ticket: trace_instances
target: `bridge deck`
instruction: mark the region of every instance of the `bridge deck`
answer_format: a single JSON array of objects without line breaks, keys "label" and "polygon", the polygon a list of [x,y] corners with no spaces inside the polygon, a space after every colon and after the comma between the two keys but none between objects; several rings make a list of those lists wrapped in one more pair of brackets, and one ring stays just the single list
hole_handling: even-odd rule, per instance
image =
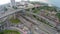
[{"label": "bridge deck", "polygon": [[22,7],[24,9],[19,8],[21,9],[18,9],[14,10],[16,9],[6,11],[5,13],[1,14],[0,15],[0,19],[12,14],[13,14],[20,11],[20,10],[32,8],[34,7],[24,7],[26,8]]}]

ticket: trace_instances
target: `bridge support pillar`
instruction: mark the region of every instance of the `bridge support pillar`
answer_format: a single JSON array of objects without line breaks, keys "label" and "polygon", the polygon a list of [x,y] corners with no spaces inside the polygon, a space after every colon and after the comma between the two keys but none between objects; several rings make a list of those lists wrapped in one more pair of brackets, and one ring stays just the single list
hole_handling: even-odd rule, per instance
[{"label": "bridge support pillar", "polygon": [[13,15],[14,19],[16,19],[16,13]]},{"label": "bridge support pillar", "polygon": [[0,18],[0,23],[4,21],[5,19],[6,18],[2,18],[1,20]]},{"label": "bridge support pillar", "polygon": [[0,19],[0,22],[2,22],[2,19]]},{"label": "bridge support pillar", "polygon": [[[32,7],[29,11],[29,12],[33,12],[32,9]],[[31,13],[30,16],[32,17]]]},{"label": "bridge support pillar", "polygon": [[35,7],[35,11],[37,8],[38,7]]},{"label": "bridge support pillar", "polygon": [[32,8],[30,8],[29,11],[32,12]]},{"label": "bridge support pillar", "polygon": [[5,30],[5,27],[3,23],[1,24],[0,25],[0,31]]},{"label": "bridge support pillar", "polygon": [[60,23],[58,23],[56,27],[56,29],[59,33],[60,31]]}]

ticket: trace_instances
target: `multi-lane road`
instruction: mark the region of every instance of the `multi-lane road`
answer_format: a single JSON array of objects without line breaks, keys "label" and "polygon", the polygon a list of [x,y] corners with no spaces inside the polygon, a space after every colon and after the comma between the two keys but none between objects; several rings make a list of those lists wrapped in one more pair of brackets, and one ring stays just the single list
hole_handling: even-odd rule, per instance
[{"label": "multi-lane road", "polygon": [[[32,20],[30,17],[26,16],[19,16],[18,18],[20,19],[22,23],[32,30],[33,33],[36,34],[41,34],[39,33],[43,34],[40,32],[42,32],[45,34],[49,34],[47,33],[52,34],[56,34],[57,32],[50,27],[45,24],[41,23],[43,22],[38,21],[35,19],[33,18]],[[3,18],[7,16],[15,13],[20,11],[21,10],[23,9],[15,9],[17,10],[12,9],[14,10],[9,10],[4,13],[5,14],[0,15],[0,18]],[[44,19],[50,23],[54,24],[52,25],[55,26],[56,26],[54,22],[47,19],[39,15],[37,15],[31,12],[29,12],[29,14],[35,15],[39,17]],[[32,25],[34,26],[31,26]]]},{"label": "multi-lane road", "polygon": [[58,32],[56,31],[52,28],[51,27],[46,25],[47,24],[43,24],[43,23],[38,21],[35,19],[31,19],[30,17],[24,16],[22,16],[29,20],[33,23],[37,24],[37,26],[40,26],[38,27],[50,33],[51,34],[56,34]]},{"label": "multi-lane road", "polygon": [[[20,17],[20,21],[21,19],[22,21],[25,25],[31,29],[33,29],[31,30],[35,33],[33,34],[40,34],[44,33],[45,34],[49,34],[40,29],[35,25],[25,19],[26,18],[22,18],[20,15],[19,19]],[[33,26],[30,25],[32,24]],[[39,29],[36,29],[37,28]],[[39,31],[39,32],[38,33],[38,31]]]},{"label": "multi-lane road", "polygon": [[51,24],[53,24],[51,25],[55,27],[56,25],[56,23],[40,15],[34,14],[36,13],[28,12],[27,11],[28,14],[35,15],[38,17],[43,19],[47,21]]}]

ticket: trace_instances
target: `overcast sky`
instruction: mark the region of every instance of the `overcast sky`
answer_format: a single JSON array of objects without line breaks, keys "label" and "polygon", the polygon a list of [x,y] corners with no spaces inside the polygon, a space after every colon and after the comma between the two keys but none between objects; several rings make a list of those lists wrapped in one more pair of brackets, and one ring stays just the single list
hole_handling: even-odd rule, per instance
[{"label": "overcast sky", "polygon": [[[10,0],[0,0],[0,5],[5,4],[10,2]],[[29,0],[32,1],[38,1],[47,3],[49,1],[47,0]],[[20,0],[14,0],[17,1],[22,1]]]}]

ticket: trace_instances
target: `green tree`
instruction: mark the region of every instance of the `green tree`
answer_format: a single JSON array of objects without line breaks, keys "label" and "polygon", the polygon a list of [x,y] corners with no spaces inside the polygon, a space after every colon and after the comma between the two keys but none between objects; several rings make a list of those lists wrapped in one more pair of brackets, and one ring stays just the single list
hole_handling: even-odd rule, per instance
[{"label": "green tree", "polygon": [[57,18],[58,17],[60,23],[60,12],[59,12],[57,13],[56,14]]},{"label": "green tree", "polygon": [[14,6],[11,8],[18,9],[16,8],[18,7]]},{"label": "green tree", "polygon": [[4,11],[7,11],[8,10],[5,6],[4,9]]},{"label": "green tree", "polygon": [[47,6],[41,6],[40,9],[48,10],[49,11],[53,11],[57,12],[57,11],[56,7],[51,6],[53,7]]}]

